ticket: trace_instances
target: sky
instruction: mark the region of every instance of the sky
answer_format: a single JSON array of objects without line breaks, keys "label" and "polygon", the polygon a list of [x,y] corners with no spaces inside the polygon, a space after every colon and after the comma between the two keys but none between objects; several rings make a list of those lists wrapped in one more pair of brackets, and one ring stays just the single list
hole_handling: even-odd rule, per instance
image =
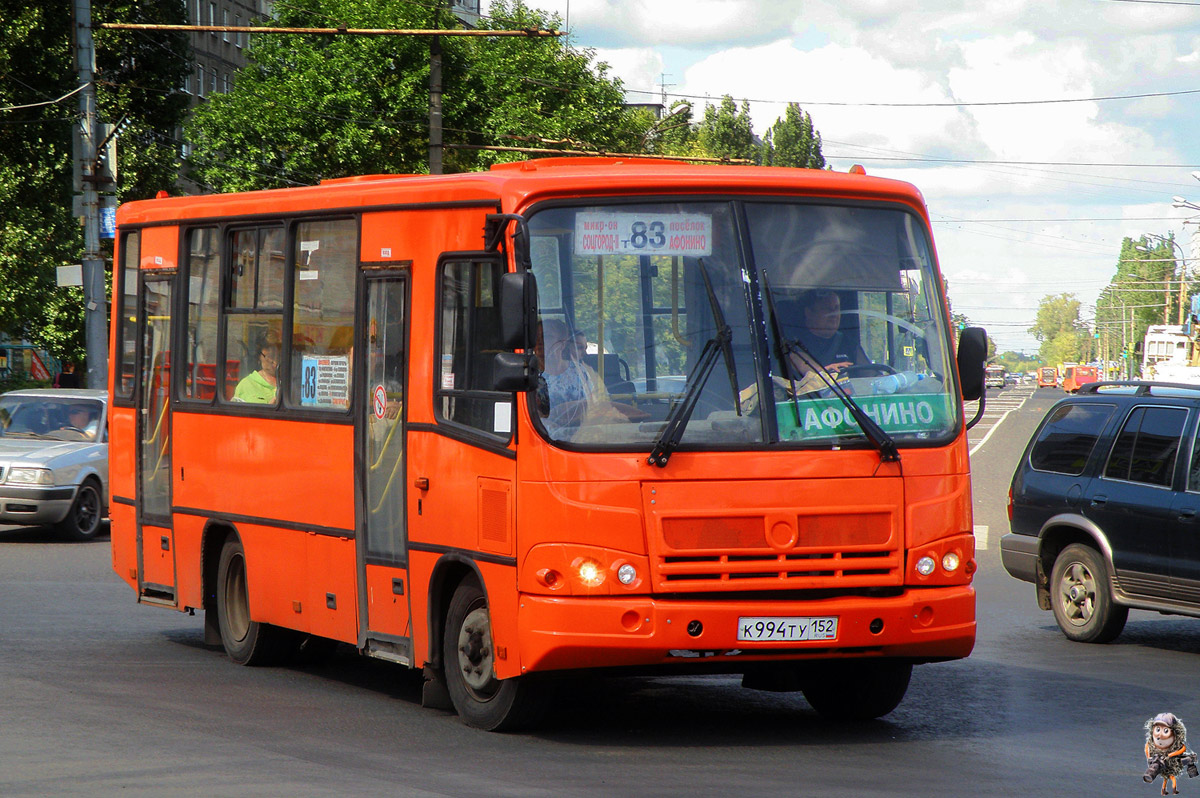
[{"label": "sky", "polygon": [[[1189,271],[1200,275],[1200,180],[1192,175],[1200,165],[1200,0],[727,0],[525,0],[563,18],[571,46],[589,49],[621,79],[631,102],[691,99],[698,115],[725,94],[748,100],[756,134],[762,135],[793,101],[811,115],[829,165],[840,172],[861,163],[869,174],[912,182],[924,194],[953,310],[987,329],[1001,351],[1037,352],[1038,341],[1028,332],[1042,297],[1070,292],[1082,302],[1082,319],[1091,321],[1097,296],[1115,273],[1123,238],[1174,234]],[[1177,195],[1197,204],[1197,209],[1172,207]]]}]

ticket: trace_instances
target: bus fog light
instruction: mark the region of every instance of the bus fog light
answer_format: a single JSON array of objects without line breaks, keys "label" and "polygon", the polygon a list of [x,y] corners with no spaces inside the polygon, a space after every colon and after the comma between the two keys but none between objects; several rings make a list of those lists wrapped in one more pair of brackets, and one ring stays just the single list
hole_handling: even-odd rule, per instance
[{"label": "bus fog light", "polygon": [[637,578],[637,570],[632,564],[626,563],[619,567],[617,574],[618,581],[623,585],[631,585]]},{"label": "bus fog light", "polygon": [[923,576],[928,576],[934,571],[936,564],[935,560],[929,556],[924,556],[917,561],[916,565],[916,569],[919,574]]},{"label": "bus fog light", "polygon": [[957,553],[953,552],[947,552],[942,559],[942,564],[944,569],[949,572],[953,572],[959,567],[960,559]]},{"label": "bus fog light", "polygon": [[605,576],[604,572],[599,563],[591,559],[583,559],[577,562],[577,572],[579,580],[587,587],[597,587],[603,583]]}]

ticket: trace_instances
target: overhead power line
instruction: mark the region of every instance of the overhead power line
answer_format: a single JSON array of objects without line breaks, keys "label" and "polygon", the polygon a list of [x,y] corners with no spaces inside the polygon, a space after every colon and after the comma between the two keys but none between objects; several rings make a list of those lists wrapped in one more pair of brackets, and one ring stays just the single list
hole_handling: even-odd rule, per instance
[{"label": "overhead power line", "polygon": [[84,90],[90,83],[88,84],[82,84],[76,88],[56,99],[33,103],[3,107],[0,107],[0,111],[9,111],[20,110],[57,104]]},{"label": "overhead power line", "polygon": [[517,30],[438,29],[349,29],[343,26],[334,28],[289,28],[265,26],[183,25],[122,23],[106,23],[101,26],[108,29],[151,31],[234,33],[260,34],[264,33],[281,34],[359,35],[374,36],[386,36],[390,35],[411,36],[483,37],[504,36],[546,37],[564,35],[562,31],[537,29]]},{"label": "overhead power line", "polygon": [[[734,98],[747,102],[774,104],[796,104],[800,106],[837,107],[939,108],[1017,106],[1079,103],[1156,98],[1200,94],[1200,89],[1168,92],[1157,92],[1123,95],[1114,95],[1073,98],[1055,98],[1024,100],[990,101],[905,102],[860,102],[838,101],[790,100],[754,98]],[[668,97],[711,100],[712,95],[703,95],[668,93]],[[662,96],[661,90],[624,89],[628,92]]]}]

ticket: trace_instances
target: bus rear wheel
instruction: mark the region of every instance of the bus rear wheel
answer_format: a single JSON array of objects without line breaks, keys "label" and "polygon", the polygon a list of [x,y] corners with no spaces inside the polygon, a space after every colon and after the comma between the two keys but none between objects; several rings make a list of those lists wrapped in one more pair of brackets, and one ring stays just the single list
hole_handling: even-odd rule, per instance
[{"label": "bus rear wheel", "polygon": [[262,665],[275,663],[294,647],[296,636],[287,630],[251,620],[247,572],[243,545],[236,537],[231,537],[225,543],[221,551],[218,569],[216,594],[218,619],[221,641],[228,655],[235,663],[245,665]]},{"label": "bus rear wheel", "polygon": [[907,690],[912,670],[912,663],[896,660],[837,660],[812,664],[812,669],[805,671],[803,693],[807,701],[822,717],[833,720],[868,720],[887,715],[900,704]]},{"label": "bus rear wheel", "polygon": [[457,588],[449,605],[443,639],[443,665],[447,690],[457,713],[468,725],[488,731],[511,730],[530,726],[540,720],[545,711],[546,701],[544,686],[527,677],[497,679],[494,673],[494,651],[487,598],[475,577],[468,577]]}]

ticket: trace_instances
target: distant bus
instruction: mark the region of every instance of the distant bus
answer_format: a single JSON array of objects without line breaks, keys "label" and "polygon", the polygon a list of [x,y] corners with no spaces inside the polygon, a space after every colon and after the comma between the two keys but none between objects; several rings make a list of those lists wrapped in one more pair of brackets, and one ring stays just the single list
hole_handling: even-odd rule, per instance
[{"label": "distant bus", "polygon": [[1064,390],[1070,393],[1075,393],[1085,384],[1099,381],[1098,369],[1094,366],[1073,365],[1066,368],[1063,377],[1062,386]]},{"label": "distant bus", "polygon": [[1172,371],[1170,367],[1185,366],[1189,364],[1189,338],[1181,325],[1151,325],[1147,330],[1143,345],[1143,358],[1141,372],[1143,378],[1150,379],[1161,376],[1159,372],[1164,371],[1164,366],[1168,367],[1165,371]]},{"label": "distant bus", "polygon": [[1041,367],[1038,372],[1037,380],[1038,387],[1057,387],[1058,381],[1058,372],[1056,368],[1052,367]]},{"label": "distant bus", "polygon": [[[838,719],[885,715],[904,697],[913,665],[966,657],[975,643],[975,547],[963,397],[978,399],[983,330],[964,331],[960,383],[944,294],[922,196],[907,183],[816,170],[553,159],[458,175],[343,178],[312,187],[131,202],[120,207],[111,358],[112,564],[143,604],[205,614],[205,636],[241,665],[280,661],[312,642],[341,641],[367,655],[425,671],[424,703],[455,708],[468,724],[492,730],[528,723],[547,707],[544,675],[586,670],[742,673],[751,689],[802,690],[816,711]],[[870,359],[830,376],[806,336],[806,312],[839,306],[840,342]],[[577,715],[586,695],[558,708]]]},{"label": "distant bus", "polygon": [[1005,384],[1005,376],[1006,370],[1001,366],[996,365],[986,366],[985,379],[985,383],[986,387],[1004,388]]}]

